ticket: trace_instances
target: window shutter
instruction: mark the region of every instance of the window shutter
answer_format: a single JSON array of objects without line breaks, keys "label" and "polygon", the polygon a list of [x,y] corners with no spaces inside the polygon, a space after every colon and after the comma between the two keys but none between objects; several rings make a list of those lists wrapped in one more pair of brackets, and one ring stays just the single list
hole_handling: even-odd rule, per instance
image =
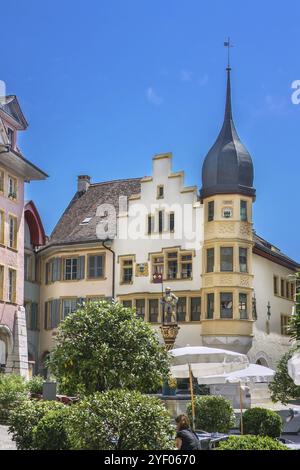
[{"label": "window shutter", "polygon": [[31,305],[31,320],[30,325],[32,330],[36,330],[37,328],[37,307],[38,307],[37,303],[33,302]]},{"label": "window shutter", "polygon": [[44,329],[47,330],[48,328],[49,323],[48,322],[48,313],[49,303],[47,302],[45,302],[44,319]]},{"label": "window shutter", "polygon": [[48,276],[49,270],[49,263],[48,261],[45,265],[45,284],[48,284],[49,282]]},{"label": "window shutter", "polygon": [[51,326],[52,328],[56,328],[59,325],[60,321],[60,299],[54,299],[51,303],[51,318],[52,316]]},{"label": "window shutter", "polygon": [[56,259],[57,263],[57,275],[56,280],[59,281],[61,280],[61,258],[58,258]]},{"label": "window shutter", "polygon": [[85,258],[86,257],[82,256],[78,258],[78,266],[77,275],[77,279],[84,279],[85,275]]}]

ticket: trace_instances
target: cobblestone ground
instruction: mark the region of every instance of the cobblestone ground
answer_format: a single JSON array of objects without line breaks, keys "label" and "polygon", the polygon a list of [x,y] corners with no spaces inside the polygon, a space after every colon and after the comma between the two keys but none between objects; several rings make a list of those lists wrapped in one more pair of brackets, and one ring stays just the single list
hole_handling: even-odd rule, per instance
[{"label": "cobblestone ground", "polygon": [[8,433],[8,427],[6,426],[0,425],[0,450],[15,450],[16,448],[15,444],[11,439],[10,435]]}]

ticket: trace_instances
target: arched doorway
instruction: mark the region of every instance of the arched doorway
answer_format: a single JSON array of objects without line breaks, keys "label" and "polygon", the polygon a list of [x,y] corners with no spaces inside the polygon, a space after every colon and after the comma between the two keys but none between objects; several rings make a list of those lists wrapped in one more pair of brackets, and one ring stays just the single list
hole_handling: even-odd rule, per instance
[{"label": "arched doorway", "polygon": [[269,367],[267,362],[265,358],[261,357],[258,360],[257,358],[256,364],[266,367]]},{"label": "arched doorway", "polygon": [[13,341],[11,332],[7,326],[5,325],[0,325],[0,372],[5,372],[5,370],[7,362],[8,355],[12,352],[13,345]]}]

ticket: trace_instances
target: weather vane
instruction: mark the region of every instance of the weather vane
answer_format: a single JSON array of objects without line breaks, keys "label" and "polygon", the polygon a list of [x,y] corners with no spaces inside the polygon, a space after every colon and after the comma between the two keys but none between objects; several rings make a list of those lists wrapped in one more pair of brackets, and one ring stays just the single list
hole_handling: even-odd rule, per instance
[{"label": "weather vane", "polygon": [[230,41],[230,37],[228,37],[227,41],[224,42],[224,46],[228,48],[228,67],[226,67],[230,70],[231,66],[230,68],[230,48],[234,47],[234,46]]}]

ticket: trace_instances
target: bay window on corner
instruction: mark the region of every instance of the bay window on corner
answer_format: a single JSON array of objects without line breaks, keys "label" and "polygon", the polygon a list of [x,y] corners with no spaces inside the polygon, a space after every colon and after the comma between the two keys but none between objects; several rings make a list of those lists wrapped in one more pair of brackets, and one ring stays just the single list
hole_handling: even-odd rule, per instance
[{"label": "bay window on corner", "polygon": [[248,295],[245,293],[239,293],[239,307],[240,319],[248,319]]},{"label": "bay window on corner", "polygon": [[239,268],[240,272],[245,273],[249,272],[248,271],[248,249],[246,248],[240,247],[239,250]]},{"label": "bay window on corner", "polygon": [[233,247],[221,247],[220,250],[220,271],[223,272],[232,272],[233,270]]},{"label": "bay window on corner", "polygon": [[230,292],[222,292],[224,293],[220,293],[220,318],[223,319],[228,319],[233,318],[233,294]]}]

